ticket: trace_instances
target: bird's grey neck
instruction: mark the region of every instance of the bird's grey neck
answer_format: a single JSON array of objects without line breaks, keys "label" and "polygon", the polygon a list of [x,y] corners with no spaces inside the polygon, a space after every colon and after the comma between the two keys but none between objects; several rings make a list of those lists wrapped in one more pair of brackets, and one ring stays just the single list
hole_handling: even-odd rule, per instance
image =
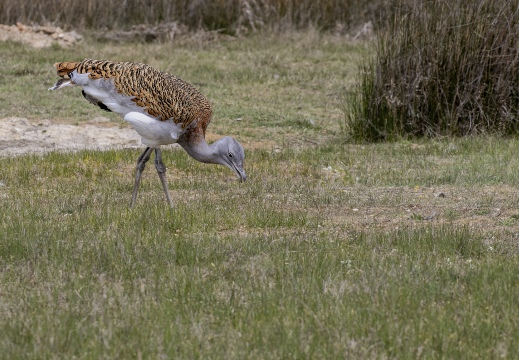
[{"label": "bird's grey neck", "polygon": [[186,143],[188,142],[178,142],[190,156],[199,161],[205,163],[213,163],[217,164],[218,163],[216,154],[216,150],[203,139],[199,141],[193,142]]}]

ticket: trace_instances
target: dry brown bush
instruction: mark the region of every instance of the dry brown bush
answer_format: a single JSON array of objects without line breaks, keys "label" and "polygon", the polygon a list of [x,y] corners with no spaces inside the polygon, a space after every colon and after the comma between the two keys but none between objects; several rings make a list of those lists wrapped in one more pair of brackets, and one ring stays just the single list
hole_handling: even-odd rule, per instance
[{"label": "dry brown bush", "polygon": [[519,111],[519,2],[511,0],[501,0],[455,1],[436,0],[428,2],[418,2],[407,8],[402,7],[399,15],[389,24],[387,33],[380,35],[375,56],[372,63],[364,68],[358,92],[352,97],[353,109],[348,115],[346,125],[352,137],[362,141],[378,141],[406,137],[461,136],[480,133],[515,134],[519,129],[517,123]]},{"label": "dry brown bush", "polygon": [[66,28],[83,29],[119,29],[138,24],[156,25],[162,23],[177,22],[192,29],[223,30],[233,33],[264,28],[273,30],[298,29],[312,27],[322,30],[349,29],[369,21],[375,21],[387,15],[388,5],[396,1],[384,0],[366,2],[357,0],[192,0],[158,0],[154,1],[144,0],[89,0],[79,1],[57,0],[3,0],[0,4],[0,23],[7,24],[23,23],[52,24]]}]

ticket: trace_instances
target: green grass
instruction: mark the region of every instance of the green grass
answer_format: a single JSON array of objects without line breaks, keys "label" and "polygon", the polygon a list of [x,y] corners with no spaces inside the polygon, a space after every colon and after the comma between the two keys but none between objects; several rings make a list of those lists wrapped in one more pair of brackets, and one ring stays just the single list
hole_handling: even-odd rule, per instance
[{"label": "green grass", "polygon": [[[517,353],[515,317],[519,316],[517,266],[514,229],[476,228],[453,222],[446,206],[445,222],[428,222],[410,216],[397,224],[401,229],[376,228],[362,230],[356,226],[363,220],[347,216],[352,204],[362,209],[381,206],[364,194],[365,184],[347,186],[338,181],[327,181],[321,166],[349,156],[352,149],[338,146],[332,151],[321,149],[275,153],[259,150],[248,152],[249,182],[242,184],[230,180],[226,169],[194,163],[181,151],[166,151],[164,156],[169,166],[170,186],[176,208],[168,209],[153,168],[146,171],[136,208],[128,209],[132,183],[131,167],[138,152],[129,150],[22,157],[2,160],[0,264],[2,353],[9,358],[123,358],[136,357],[273,358],[392,357],[396,358],[435,357],[484,358]],[[386,165],[394,158],[405,159],[409,151],[403,146],[388,153],[383,144],[366,147],[355,147],[356,160],[366,164],[377,151],[379,163]],[[454,193],[463,187],[480,188],[485,185],[470,161],[445,165],[462,173],[451,188]],[[401,178],[380,176],[371,191],[389,189],[406,178],[411,183],[419,182],[423,175],[401,172]],[[457,141],[458,155],[471,159],[489,140]],[[453,155],[440,155],[450,144],[425,143],[421,154],[448,160]],[[396,217],[403,195],[386,198]],[[499,205],[518,211],[517,199]],[[515,185],[513,177],[503,177],[505,184]],[[353,188],[360,194],[348,196],[344,191]],[[517,150],[517,144],[509,144],[510,151]],[[496,205],[487,201],[488,210]]]},{"label": "green grass", "polygon": [[[227,168],[197,163],[181,150],[163,150],[174,208],[168,207],[153,165],[145,171],[136,207],[129,209],[137,149],[0,157],[0,354],[8,359],[189,358],[269,359],[274,358],[512,358],[518,353],[519,275],[517,168],[518,140],[489,137],[363,145],[342,144],[335,136],[342,118],[340,90],[352,83],[347,71],[364,52],[364,45],[350,46],[333,39],[307,36],[298,40],[254,38],[207,44],[186,41],[174,49],[156,45],[117,46],[82,44],[77,53],[96,50],[95,57],[130,59],[132,55],[197,83],[215,104],[215,116],[210,131],[236,136],[245,143],[247,182],[239,184]],[[12,108],[1,107],[1,117],[12,115],[36,119],[43,117],[81,123],[101,114],[71,91],[59,93],[64,102],[57,105],[55,96],[45,90],[55,79],[48,65],[55,61],[82,57],[71,50],[30,50],[15,44],[0,44],[3,63],[0,86]],[[309,127],[300,121],[314,117],[319,126]],[[270,76],[274,71],[282,76],[276,83]],[[17,68],[34,69],[34,73],[12,70]],[[243,118],[236,127],[235,116]]]}]

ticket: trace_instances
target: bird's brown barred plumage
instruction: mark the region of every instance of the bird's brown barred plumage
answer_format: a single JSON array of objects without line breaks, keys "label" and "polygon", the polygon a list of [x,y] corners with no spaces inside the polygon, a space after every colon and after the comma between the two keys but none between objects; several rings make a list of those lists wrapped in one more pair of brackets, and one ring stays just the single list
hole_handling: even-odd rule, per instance
[{"label": "bird's brown barred plumage", "polygon": [[150,115],[163,121],[172,119],[176,124],[180,124],[184,128],[197,119],[197,128],[202,130],[205,136],[205,130],[210,121],[212,112],[210,103],[197,89],[188,83],[174,76],[151,67],[145,64],[129,62],[114,62],[110,61],[86,59],[80,62],[61,62],[54,65],[60,77],[68,78],[70,73],[75,70],[81,74],[88,73],[90,79],[111,79],[116,89],[119,93],[133,97],[132,101],[144,109]]},{"label": "bird's brown barred plumage", "polygon": [[102,61],[86,59],[80,62],[62,62],[54,64],[60,78],[49,90],[57,90],[70,85],[78,85],[82,87],[83,96],[90,102],[105,110],[113,111],[122,115],[142,137],[143,142],[147,147],[140,156],[137,163],[131,205],[135,204],[142,173],[152,152],[155,151],[155,165],[169,206],[174,207],[170,197],[165,174],[167,169],[163,163],[160,146],[177,142],[192,157],[200,162],[224,165],[233,171],[242,182],[247,178],[243,166],[245,154],[243,147],[239,142],[228,136],[221,138],[209,145],[205,139],[205,130],[211,118],[211,108],[209,102],[199,91],[189,84],[176,77],[139,63]]}]

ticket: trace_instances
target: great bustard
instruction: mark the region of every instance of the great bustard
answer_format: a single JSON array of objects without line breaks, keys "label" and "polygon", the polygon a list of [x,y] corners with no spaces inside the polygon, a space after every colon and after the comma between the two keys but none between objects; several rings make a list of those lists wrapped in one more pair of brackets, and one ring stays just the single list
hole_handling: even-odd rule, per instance
[{"label": "great bustard", "polygon": [[131,207],[135,204],[142,172],[154,149],[155,152],[155,166],[159,176],[169,205],[174,206],[169,193],[165,174],[166,168],[162,160],[160,145],[179,143],[189,155],[200,162],[225,165],[235,172],[241,182],[246,180],[246,174],[243,168],[244,150],[241,144],[231,137],[224,137],[209,145],[205,140],[205,131],[211,119],[212,112],[210,103],[198,90],[188,83],[174,76],[158,70],[145,64],[126,62],[117,62],[86,59],[80,62],[61,62],[54,65],[60,78],[50,90],[55,90],[71,85],[82,86],[82,94],[90,102],[104,110],[121,114],[125,121],[129,122],[142,138],[142,143],[147,146],[138,159],[132,196]]}]

